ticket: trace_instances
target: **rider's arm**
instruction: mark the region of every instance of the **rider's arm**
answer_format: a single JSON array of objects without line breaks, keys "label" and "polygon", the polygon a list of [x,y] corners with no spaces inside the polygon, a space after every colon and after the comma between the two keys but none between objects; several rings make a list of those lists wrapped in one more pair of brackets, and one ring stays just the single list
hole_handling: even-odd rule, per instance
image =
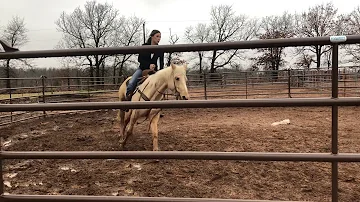
[{"label": "rider's arm", "polygon": [[141,52],[143,53],[139,53],[138,60],[139,64],[140,62],[140,67],[142,70],[149,69],[150,67],[151,60],[149,60],[149,54],[151,53]]},{"label": "rider's arm", "polygon": [[160,62],[160,65],[159,70],[163,69],[164,67],[164,53],[162,53],[159,58]]}]

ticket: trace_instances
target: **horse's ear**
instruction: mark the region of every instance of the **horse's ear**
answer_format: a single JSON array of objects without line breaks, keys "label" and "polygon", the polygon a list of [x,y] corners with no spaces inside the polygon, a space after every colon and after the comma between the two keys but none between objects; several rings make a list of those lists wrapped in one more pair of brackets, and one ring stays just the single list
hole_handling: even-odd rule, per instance
[{"label": "horse's ear", "polygon": [[174,71],[176,67],[174,63],[171,63],[171,66]]},{"label": "horse's ear", "polygon": [[183,65],[186,71],[187,69],[187,63],[183,63],[185,64]]}]

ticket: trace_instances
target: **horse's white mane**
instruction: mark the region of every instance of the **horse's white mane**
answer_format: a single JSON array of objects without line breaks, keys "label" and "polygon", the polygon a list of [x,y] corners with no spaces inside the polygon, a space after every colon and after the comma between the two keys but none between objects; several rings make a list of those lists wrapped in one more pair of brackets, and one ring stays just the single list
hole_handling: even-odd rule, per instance
[{"label": "horse's white mane", "polygon": [[154,74],[150,75],[148,78],[149,82],[154,83],[155,86],[160,86],[164,81],[164,79],[169,80],[172,73],[172,68],[173,67],[169,66],[164,68],[160,70],[159,70]]},{"label": "horse's white mane", "polygon": [[[157,88],[161,86],[165,83],[168,83],[169,78],[170,79],[174,79],[174,72],[179,72],[183,70],[174,70],[171,65],[169,66],[157,71],[156,73],[149,76],[143,84],[146,85],[150,84],[151,85]],[[181,68],[181,66],[186,65],[182,63],[178,64],[172,64],[174,65]],[[183,72],[186,73],[186,71]]]}]

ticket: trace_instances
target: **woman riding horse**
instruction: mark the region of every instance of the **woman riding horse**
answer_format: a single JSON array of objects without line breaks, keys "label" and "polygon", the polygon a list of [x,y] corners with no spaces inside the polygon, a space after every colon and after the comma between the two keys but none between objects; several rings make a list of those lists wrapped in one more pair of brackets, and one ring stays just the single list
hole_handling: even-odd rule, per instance
[{"label": "woman riding horse", "polygon": [[[134,91],[137,86],[137,84],[142,75],[143,70],[148,70],[152,71],[152,73],[156,72],[159,68],[159,70],[163,69],[164,65],[164,53],[162,52],[156,52],[154,53],[146,52],[144,53],[140,53],[138,57],[138,61],[140,64],[139,68],[137,69],[130,80],[126,90],[126,101],[130,101],[132,97]],[[156,30],[152,30],[150,36],[147,41],[144,45],[158,45],[160,41],[161,37],[161,35],[160,31]],[[159,61],[159,67],[158,65],[158,59]]]}]

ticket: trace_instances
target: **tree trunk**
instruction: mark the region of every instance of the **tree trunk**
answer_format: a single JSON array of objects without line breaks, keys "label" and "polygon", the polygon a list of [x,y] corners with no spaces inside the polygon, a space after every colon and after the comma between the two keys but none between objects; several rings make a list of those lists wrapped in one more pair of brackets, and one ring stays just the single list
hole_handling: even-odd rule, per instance
[{"label": "tree trunk", "polygon": [[278,71],[276,69],[276,61],[273,61],[272,59],[271,63],[271,67],[272,73],[271,80],[273,81],[277,81],[278,73]]},{"label": "tree trunk", "polygon": [[100,64],[102,64],[101,67],[101,74],[102,80],[101,78],[102,84],[105,84],[105,61],[103,60],[104,61]]},{"label": "tree trunk", "polygon": [[172,53],[169,53],[168,57],[167,66],[170,66],[171,64],[171,57]]},{"label": "tree trunk", "polygon": [[215,63],[216,51],[213,51],[213,56],[211,62],[210,73],[215,73],[216,72]]},{"label": "tree trunk", "polygon": [[317,63],[316,61],[317,65],[317,70],[319,70],[321,65],[321,46],[317,46],[316,51],[316,55]]},{"label": "tree trunk", "polygon": [[116,77],[115,79],[116,75],[116,67],[114,64],[113,71],[113,78],[114,76],[113,80],[113,84],[116,84]]},{"label": "tree trunk", "polygon": [[90,60],[90,64],[89,73],[90,81],[89,86],[90,84],[93,85],[94,83],[94,78],[93,80],[94,74],[94,70],[92,62]]},{"label": "tree trunk", "polygon": [[[125,61],[125,55],[123,59],[124,60],[120,63],[119,72],[118,76],[119,74],[118,83],[121,83],[122,82],[121,77],[122,76],[124,75],[122,74],[123,70]],[[124,78],[123,80],[125,80]]]},{"label": "tree trunk", "polygon": [[199,54],[199,73],[202,74],[202,57],[201,53],[197,53]]},{"label": "tree trunk", "polygon": [[99,60],[98,56],[95,56],[95,60],[96,74],[96,78],[97,76],[96,80],[97,82],[101,79],[99,78],[100,76],[100,67]]},{"label": "tree trunk", "polygon": [[[6,61],[5,74],[6,78],[11,78],[10,77],[10,59],[9,59],[7,60]],[[6,88],[10,88],[11,86],[10,84],[10,80],[8,79],[6,81]]]}]

